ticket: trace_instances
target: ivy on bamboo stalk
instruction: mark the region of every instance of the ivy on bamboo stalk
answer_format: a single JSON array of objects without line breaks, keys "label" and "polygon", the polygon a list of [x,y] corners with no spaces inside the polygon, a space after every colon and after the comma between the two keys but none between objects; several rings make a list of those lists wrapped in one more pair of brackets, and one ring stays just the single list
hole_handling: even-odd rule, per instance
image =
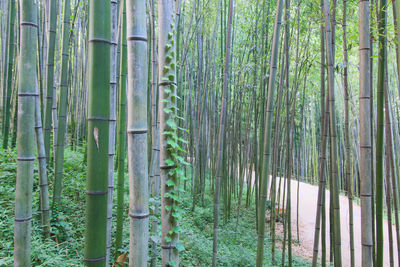
[{"label": "ivy on bamboo stalk", "polygon": [[[163,73],[162,82],[164,86],[164,94],[165,98],[161,100],[164,104],[163,112],[167,115],[168,119],[166,121],[165,129],[162,133],[166,142],[166,155],[163,168],[168,169],[167,174],[167,179],[165,183],[166,188],[164,196],[167,202],[164,207],[167,212],[171,214],[172,227],[164,237],[165,243],[174,243],[174,240],[178,240],[180,229],[178,222],[181,217],[181,210],[179,206],[179,192],[183,192],[183,187],[180,186],[186,179],[184,172],[184,168],[190,164],[179,154],[186,151],[180,145],[188,142],[177,134],[180,131],[186,131],[185,129],[178,126],[178,120],[183,120],[183,118],[178,116],[178,109],[177,101],[179,98],[176,93],[176,85],[175,80],[176,68],[175,57],[174,42],[176,33],[174,23],[170,24],[172,31],[167,34],[168,41],[164,48],[165,58],[165,64],[163,68]],[[184,246],[177,241],[174,247],[178,252],[184,250]],[[178,264],[175,260],[170,260],[167,265],[175,266]]]}]

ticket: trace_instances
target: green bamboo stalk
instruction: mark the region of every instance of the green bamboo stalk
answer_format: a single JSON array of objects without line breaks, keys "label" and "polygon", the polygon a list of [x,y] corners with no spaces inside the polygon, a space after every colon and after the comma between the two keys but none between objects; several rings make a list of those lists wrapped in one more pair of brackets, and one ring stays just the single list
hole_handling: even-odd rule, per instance
[{"label": "green bamboo stalk", "polygon": [[44,143],[45,147],[46,159],[47,163],[49,163],[50,153],[50,140],[52,125],[52,112],[53,98],[54,76],[54,58],[55,50],[57,15],[57,3],[60,1],[54,0],[49,0],[49,24],[47,38],[47,54],[46,79],[46,85],[47,91],[45,104],[44,123]]},{"label": "green bamboo stalk", "polygon": [[123,225],[124,203],[124,188],[125,166],[125,162],[126,154],[125,156],[126,144],[126,93],[127,71],[127,58],[126,35],[126,9],[125,0],[122,0],[121,3],[123,11],[122,14],[122,19],[121,52],[120,69],[119,92],[119,107],[117,128],[118,136],[117,152],[118,166],[117,189],[117,212],[116,216],[117,220],[116,223],[115,246],[117,251],[116,256],[119,255],[118,251],[122,246]]},{"label": "green bamboo stalk", "polygon": [[260,189],[258,215],[258,231],[257,254],[257,262],[256,260],[257,267],[263,267],[264,252],[265,214],[266,200],[267,196],[269,168],[271,145],[272,118],[274,105],[275,83],[277,68],[278,52],[280,36],[281,23],[282,19],[283,1],[279,0],[277,3],[273,37],[272,42],[271,58],[270,73],[268,85],[268,97],[265,116],[264,125],[262,168],[260,179]]},{"label": "green bamboo stalk", "polygon": [[60,92],[58,107],[58,124],[57,137],[55,151],[55,164],[54,168],[55,176],[54,181],[53,204],[53,209],[56,208],[59,203],[61,198],[63,174],[65,140],[67,120],[68,98],[68,65],[69,57],[70,21],[71,9],[70,4],[70,0],[63,0],[64,8],[63,20],[62,35],[62,54],[61,67]]},{"label": "green bamboo stalk", "polygon": [[[398,17],[400,10],[400,1],[398,0],[392,0],[393,17],[395,37],[396,58],[396,63],[397,77],[400,77],[400,32],[399,17]],[[399,92],[399,96],[400,94],[400,82],[398,78],[397,81],[397,85]]]},{"label": "green bamboo stalk", "polygon": [[[384,113],[385,111],[385,130],[384,128],[385,134],[385,186],[386,202],[387,216],[388,236],[389,254],[389,258],[390,266],[394,267],[393,241],[392,205],[392,201],[391,190],[392,186],[391,181],[391,152],[390,154],[391,148],[391,130],[389,109],[388,98],[388,74],[389,73],[385,72],[385,80],[384,82],[385,86],[384,90],[385,98],[384,102],[385,108]],[[387,70],[387,61],[385,67]]]},{"label": "green bamboo stalk", "polygon": [[[36,140],[37,148],[36,146],[39,169],[39,175],[40,197],[40,206],[42,229],[42,233],[45,238],[48,238],[50,234],[50,211],[49,206],[48,185],[47,168],[43,134],[42,121],[41,113],[40,98],[37,96],[35,99],[35,130]],[[39,94],[37,87],[36,93]]]},{"label": "green bamboo stalk", "polygon": [[148,188],[147,129],[147,63],[147,39],[146,16],[146,2],[143,0],[129,0],[126,2],[127,20],[127,47],[128,67],[128,84],[127,97],[128,109],[127,118],[128,164],[129,178],[130,210],[129,208],[130,222],[130,243],[129,266],[142,267],[147,266],[149,225]]},{"label": "green bamboo stalk", "polygon": [[7,60],[8,64],[6,80],[7,80],[6,88],[2,88],[6,91],[5,95],[6,95],[4,108],[3,112],[5,113],[4,119],[3,142],[3,149],[6,149],[8,146],[9,131],[11,111],[10,103],[11,103],[12,80],[13,76],[14,56],[14,35],[15,7],[16,3],[15,0],[11,0],[9,4],[9,10],[10,14],[9,19],[8,45],[8,53]]},{"label": "green bamboo stalk", "polygon": [[175,118],[176,114],[176,53],[175,42],[176,38],[175,21],[175,1],[169,0],[158,0],[158,42],[159,52],[158,56],[159,90],[160,139],[160,168],[161,190],[161,230],[162,266],[179,266],[179,255],[176,247],[180,236],[176,230],[178,223],[175,212],[178,207],[177,194],[178,179],[175,168],[174,158],[169,141],[174,141],[173,137],[177,134]]},{"label": "green bamboo stalk", "polygon": [[18,156],[16,185],[15,202],[14,246],[14,266],[31,266],[30,248],[32,209],[32,189],[33,185],[34,151],[35,98],[37,95],[36,89],[37,75],[36,63],[37,49],[37,24],[36,20],[37,16],[37,1],[31,0],[22,0],[20,3],[20,12],[21,16],[20,25],[20,55],[19,59],[18,102],[18,148],[17,146]]},{"label": "green bamboo stalk", "polygon": [[[3,78],[2,83],[2,111],[4,111],[5,107],[6,97],[6,75],[7,71],[8,53],[7,54],[8,40],[10,38],[4,38],[6,39],[4,43],[4,45],[2,41],[1,51],[3,56],[1,57],[2,59],[2,64],[1,69],[2,67],[2,73],[1,73]],[[1,130],[3,134],[4,128],[4,123],[5,116],[4,112],[2,112],[2,126]],[[7,6],[5,10],[9,10],[12,2],[12,0],[9,0]],[[6,32],[8,33],[10,28],[10,24],[6,23]],[[7,17],[6,21],[7,23],[9,21],[10,17],[10,12],[7,12]],[[0,22],[2,23],[3,21],[2,19]]]},{"label": "green bamboo stalk", "polygon": [[369,0],[361,0],[358,5],[359,15],[359,50],[360,64],[359,87],[359,107],[360,121],[359,125],[360,139],[360,189],[361,211],[361,233],[362,255],[362,266],[373,267],[373,246],[374,242],[373,225],[373,205],[373,174],[372,170],[373,166],[372,139],[372,95],[372,62],[370,55],[372,47],[371,43],[369,21],[370,10],[369,5]]},{"label": "green bamboo stalk", "polygon": [[117,75],[117,68],[118,28],[118,18],[119,0],[111,0],[111,29],[110,68],[110,105],[109,128],[109,149],[108,156],[109,154],[108,165],[108,190],[107,227],[107,253],[106,266],[108,266],[110,261],[111,245],[112,222],[113,204],[114,178],[114,166],[115,144],[116,115]]},{"label": "green bamboo stalk", "polygon": [[152,218],[151,233],[152,237],[151,238],[151,259],[150,266],[155,267],[157,262],[157,254],[158,238],[153,238],[158,236],[158,227],[159,221],[158,217],[160,214],[160,204],[159,200],[160,192],[160,181],[159,156],[160,146],[159,121],[157,99],[158,94],[157,81],[157,49],[155,25],[156,21],[155,16],[155,6],[156,2],[155,0],[151,0],[151,17],[150,21],[151,27],[151,75],[151,86],[152,94],[151,98],[152,106],[152,155],[152,160],[150,174],[150,180],[152,177],[151,190],[151,195],[155,200],[153,214]]},{"label": "green bamboo stalk", "polygon": [[[11,143],[11,147],[13,150],[16,146],[17,132],[17,126],[18,108],[18,95],[17,93],[13,94],[15,95],[14,100],[15,100],[14,104],[13,117],[13,125]],[[17,92],[17,79],[15,79],[14,84],[14,92]],[[15,78],[17,78],[18,74],[18,68],[16,68],[15,73]]]},{"label": "green bamboo stalk", "polygon": [[349,123],[349,97],[348,74],[348,59],[347,36],[347,0],[343,0],[343,48],[344,60],[343,79],[344,85],[345,107],[345,151],[346,149],[345,158],[345,177],[347,188],[347,192],[349,207],[349,223],[350,245],[351,267],[355,267],[354,242],[354,238],[353,215],[353,200],[352,185],[353,187],[352,179],[350,171],[351,158],[350,157],[350,146]]},{"label": "green bamboo stalk", "polygon": [[[218,138],[217,143],[217,156],[215,168],[215,181],[214,204],[214,214],[213,237],[213,251],[212,266],[215,267],[217,264],[217,256],[218,234],[219,215],[220,205],[220,187],[221,177],[227,177],[223,175],[223,167],[227,165],[223,163],[227,156],[224,152],[224,146],[226,145],[224,140],[225,136],[225,124],[229,125],[226,118],[227,117],[226,110],[228,94],[228,80],[230,61],[231,37],[232,20],[233,12],[233,0],[229,0],[229,10],[227,30],[226,46],[224,66],[223,82],[222,95],[221,110],[219,116]],[[225,199],[224,203],[228,202]]]},{"label": "green bamboo stalk", "polygon": [[87,172],[86,195],[86,216],[85,249],[84,254],[86,266],[106,266],[106,239],[107,217],[108,187],[108,156],[110,88],[110,49],[111,27],[111,4],[109,0],[91,0],[89,3],[89,40],[88,53],[89,57],[88,62],[88,102],[87,106],[88,112]]},{"label": "green bamboo stalk", "polygon": [[377,91],[377,122],[376,145],[376,256],[376,266],[379,267],[383,266],[383,246],[384,248],[383,239],[383,175],[384,143],[384,102],[385,72],[387,71],[385,67],[387,54],[386,48],[387,36],[386,38],[387,8],[387,0],[381,0],[380,3],[378,15],[378,30],[379,40],[378,38],[379,47]]},{"label": "green bamboo stalk", "polygon": [[334,61],[334,42],[332,36],[334,36],[332,33],[331,23],[329,7],[329,0],[324,0],[325,28],[326,47],[327,57],[328,74],[329,116],[330,116],[329,121],[330,152],[331,182],[332,186],[331,190],[331,194],[333,202],[333,215],[329,218],[334,219],[333,228],[334,237],[332,241],[334,241],[333,245],[334,249],[334,263],[335,267],[341,266],[341,242],[340,221],[339,188],[339,181],[337,161],[336,136],[335,99],[334,90],[334,71],[333,67]]}]

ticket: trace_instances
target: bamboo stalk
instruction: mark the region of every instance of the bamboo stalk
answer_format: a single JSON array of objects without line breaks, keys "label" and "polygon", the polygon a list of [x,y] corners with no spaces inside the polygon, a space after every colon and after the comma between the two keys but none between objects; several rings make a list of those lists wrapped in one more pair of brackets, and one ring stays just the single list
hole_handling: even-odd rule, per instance
[{"label": "bamboo stalk", "polygon": [[37,44],[37,6],[37,2],[32,0],[23,0],[20,4],[20,8],[21,19],[20,24],[21,42],[19,62],[18,100],[18,133],[17,140],[18,144],[17,151],[18,155],[15,199],[14,250],[14,266],[31,266],[30,248],[31,234],[32,204],[33,171],[34,165],[34,149],[35,99],[37,96],[36,88],[37,74],[36,66]]}]

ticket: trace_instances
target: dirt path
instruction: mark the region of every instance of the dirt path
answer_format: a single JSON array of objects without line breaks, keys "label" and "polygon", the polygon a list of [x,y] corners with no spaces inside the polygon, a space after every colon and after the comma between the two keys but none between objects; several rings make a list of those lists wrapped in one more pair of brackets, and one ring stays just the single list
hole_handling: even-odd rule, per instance
[{"label": "dirt path", "polygon": [[[300,194],[299,203],[299,228],[300,244],[294,246],[294,253],[307,259],[312,259],[313,243],[314,241],[315,220],[317,204],[318,188],[319,187],[300,182],[300,186],[299,190]],[[344,267],[350,266],[350,247],[349,226],[348,222],[349,218],[348,209],[348,199],[344,196],[340,196],[341,228],[342,258],[342,262]],[[361,211],[360,206],[355,203],[353,204],[354,224],[355,265],[361,267]],[[297,211],[297,181],[293,180],[291,184],[292,213],[292,228],[293,240],[297,239],[297,229],[296,225]],[[385,245],[384,250],[384,266],[390,266],[389,259],[388,230],[387,220],[384,220],[384,241]],[[327,257],[329,261],[329,227],[327,224]],[[394,244],[395,264],[397,267],[397,250]],[[329,205],[329,191],[326,191],[326,205]],[[395,229],[393,225],[394,243],[396,244]],[[327,211],[327,220],[329,220],[329,214]]]}]

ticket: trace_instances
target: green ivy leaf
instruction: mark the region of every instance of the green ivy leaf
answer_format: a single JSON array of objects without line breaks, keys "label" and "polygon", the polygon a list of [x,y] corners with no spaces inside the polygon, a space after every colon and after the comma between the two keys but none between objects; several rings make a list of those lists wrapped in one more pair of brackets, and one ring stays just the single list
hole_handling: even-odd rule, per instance
[{"label": "green ivy leaf", "polygon": [[178,140],[183,143],[186,144],[188,143],[188,141],[180,137],[178,137]]},{"label": "green ivy leaf", "polygon": [[166,185],[169,186],[175,186],[176,185],[174,181],[170,179],[166,181]]},{"label": "green ivy leaf", "polygon": [[167,142],[167,144],[171,146],[173,148],[179,148],[179,146],[176,142],[171,139],[170,138]]},{"label": "green ivy leaf", "polygon": [[172,230],[176,233],[178,233],[183,229],[179,226],[175,226],[175,228],[174,226]]},{"label": "green ivy leaf", "polygon": [[168,166],[174,166],[174,161],[170,159],[166,159],[165,162]]},{"label": "green ivy leaf", "polygon": [[172,212],[172,216],[177,219],[181,218],[180,217],[180,213],[178,212]]},{"label": "green ivy leaf", "polygon": [[169,193],[165,193],[164,196],[170,198],[174,200],[178,200],[178,196],[174,194]]},{"label": "green ivy leaf", "polygon": [[166,121],[167,125],[173,129],[175,129],[173,130],[177,129],[177,127],[176,123],[172,120],[170,119]]},{"label": "green ivy leaf", "polygon": [[176,244],[176,250],[177,248],[178,252],[184,251],[185,249],[184,245],[179,242]]},{"label": "green ivy leaf", "polygon": [[165,131],[161,134],[168,136],[175,136],[175,133],[171,131]]}]

